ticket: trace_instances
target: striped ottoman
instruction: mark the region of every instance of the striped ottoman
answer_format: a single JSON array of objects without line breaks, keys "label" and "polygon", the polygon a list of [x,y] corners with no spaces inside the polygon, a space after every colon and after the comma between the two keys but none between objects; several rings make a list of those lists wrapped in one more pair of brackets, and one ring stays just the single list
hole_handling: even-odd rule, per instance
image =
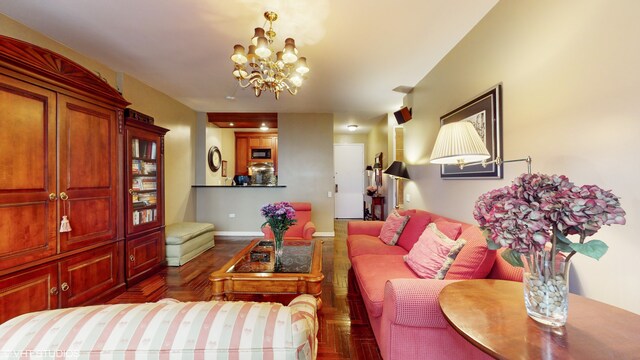
[{"label": "striped ottoman", "polygon": [[52,310],[25,314],[0,325],[0,359],[39,358],[101,359],[310,359],[316,359],[318,324],[316,314],[316,299],[308,294],[296,297],[288,306],[272,303],[214,301],[210,302],[180,302],[167,298],[156,303],[103,305]]}]

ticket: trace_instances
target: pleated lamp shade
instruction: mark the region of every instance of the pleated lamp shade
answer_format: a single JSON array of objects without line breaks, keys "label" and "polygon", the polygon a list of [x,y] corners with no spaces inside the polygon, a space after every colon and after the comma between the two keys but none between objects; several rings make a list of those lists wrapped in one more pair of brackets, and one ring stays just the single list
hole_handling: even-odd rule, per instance
[{"label": "pleated lamp shade", "polygon": [[464,121],[459,121],[443,125],[440,129],[431,156],[430,162],[437,164],[462,164],[482,161],[491,157],[484,143],[471,123]]}]

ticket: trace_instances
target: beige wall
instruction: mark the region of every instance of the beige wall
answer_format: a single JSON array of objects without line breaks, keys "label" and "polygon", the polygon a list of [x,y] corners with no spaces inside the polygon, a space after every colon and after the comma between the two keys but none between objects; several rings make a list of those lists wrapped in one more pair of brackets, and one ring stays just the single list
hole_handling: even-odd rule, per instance
[{"label": "beige wall", "polygon": [[[196,113],[191,109],[162,93],[125,74],[123,84],[123,96],[132,103],[131,107],[137,110],[154,117],[157,125],[171,129],[165,139],[165,163],[166,199],[165,203],[167,224],[195,219],[195,201],[190,188],[194,181],[194,170],[195,158],[193,153],[194,143]],[[38,45],[56,52],[78,63],[92,71],[97,72],[115,88],[116,80],[116,72],[108,67],[72,50],[21,24],[5,16],[0,13],[0,33]]]},{"label": "beige wall", "polygon": [[636,139],[640,131],[640,113],[637,97],[640,92],[640,44],[636,38],[640,31],[640,2],[634,1],[545,1],[501,1],[415,88],[413,95],[413,120],[405,124],[406,156],[413,181],[406,182],[406,190],[413,197],[409,206],[423,208],[472,223],[472,211],[475,200],[483,192],[509,184],[512,179],[527,169],[524,163],[505,164],[505,180],[440,180],[438,166],[427,164],[439,126],[439,117],[496,84],[503,82],[504,116],[504,155],[509,159],[532,155],[534,172],[564,174],[577,184],[596,184],[617,194],[627,212],[627,225],[604,228],[595,236],[610,245],[609,252],[598,261],[582,256],[574,256],[570,284],[573,292],[640,313],[640,283],[637,279],[635,263],[640,252],[640,242],[636,238],[640,232],[640,192],[636,183],[640,176],[637,155],[640,151],[640,143]]},{"label": "beige wall", "polygon": [[333,233],[334,204],[333,197],[329,198],[326,193],[333,191],[333,114],[279,114],[278,153],[278,183],[287,187],[283,188],[234,188],[212,187],[197,189],[197,220],[214,223],[217,231],[223,234],[250,234],[258,232],[264,220],[259,213],[259,208],[266,203],[278,201],[307,201],[313,203],[312,220],[316,224],[317,231],[326,235]]}]

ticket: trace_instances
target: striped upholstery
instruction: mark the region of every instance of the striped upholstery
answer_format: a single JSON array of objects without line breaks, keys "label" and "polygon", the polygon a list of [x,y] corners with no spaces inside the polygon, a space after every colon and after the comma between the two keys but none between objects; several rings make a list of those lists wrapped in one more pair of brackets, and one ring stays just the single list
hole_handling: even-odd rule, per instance
[{"label": "striped upholstery", "polygon": [[239,302],[178,302],[167,300],[156,303],[103,305],[44,311],[22,315],[0,325],[0,359],[13,359],[27,356],[51,358],[57,355],[75,359],[279,359],[316,359],[317,334],[316,299],[309,295],[301,295],[293,300],[289,306],[271,303]]}]

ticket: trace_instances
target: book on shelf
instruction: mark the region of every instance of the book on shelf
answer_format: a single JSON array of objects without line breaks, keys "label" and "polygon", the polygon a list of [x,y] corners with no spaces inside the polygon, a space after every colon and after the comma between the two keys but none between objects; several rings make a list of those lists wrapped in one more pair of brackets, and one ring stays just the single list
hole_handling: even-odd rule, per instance
[{"label": "book on shelf", "polygon": [[132,139],[132,156],[134,157],[138,157],[140,156],[139,145],[139,141],[137,138],[133,138],[135,139]]},{"label": "book on shelf", "polygon": [[144,206],[155,205],[157,202],[157,197],[156,193],[141,193],[143,194],[139,194],[138,199],[139,201],[144,203],[146,205]]},{"label": "book on shelf", "polygon": [[131,168],[132,174],[142,174],[143,166],[143,165],[140,160],[132,160],[132,170]]},{"label": "book on shelf", "polygon": [[134,209],[138,209],[147,206],[147,204],[143,201],[134,201],[132,204]]},{"label": "book on shelf", "polygon": [[156,144],[157,143],[153,142],[151,144],[151,159],[156,159]]},{"label": "book on shelf", "polygon": [[145,209],[143,210],[137,210],[133,212],[133,225],[138,225],[155,221],[157,217],[157,210],[155,209]]},{"label": "book on shelf", "polygon": [[142,178],[133,178],[132,181],[132,189],[136,191],[144,190],[143,189],[143,183]]},{"label": "book on shelf", "polygon": [[155,190],[156,188],[157,187],[155,178],[143,178],[142,183],[142,190]]},{"label": "book on shelf", "polygon": [[155,163],[147,162],[143,162],[142,165],[142,169],[144,174],[148,175],[152,175],[156,173],[157,168]]}]

